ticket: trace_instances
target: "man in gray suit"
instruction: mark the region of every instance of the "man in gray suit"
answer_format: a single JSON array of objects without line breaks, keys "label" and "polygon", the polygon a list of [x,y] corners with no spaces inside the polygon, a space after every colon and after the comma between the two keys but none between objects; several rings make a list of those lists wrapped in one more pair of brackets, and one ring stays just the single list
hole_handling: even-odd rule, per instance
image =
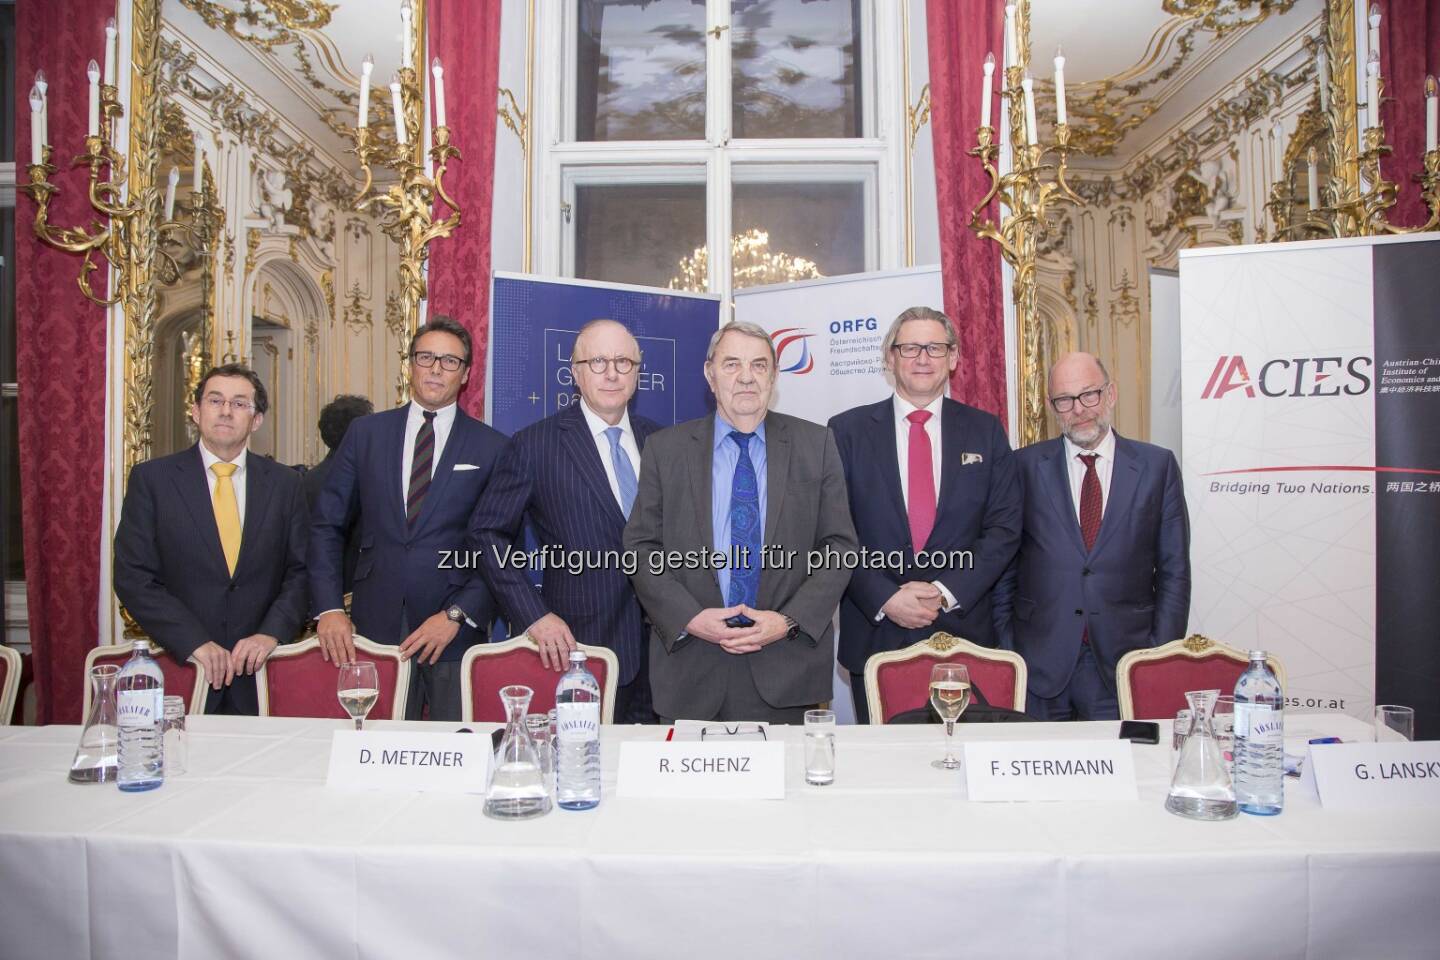
[{"label": "man in gray suit", "polygon": [[657,432],[647,442],[635,503],[623,537],[626,549],[636,551],[638,569],[631,579],[651,622],[650,665],[654,707],[665,723],[677,719],[800,723],[805,709],[829,698],[835,651],[831,619],[850,577],[857,540],[849,513],[844,474],[834,439],[824,426],[767,410],[776,374],[776,356],[767,332],[753,324],[733,322],[718,330],[710,342],[704,372],[716,400],[716,414]]}]

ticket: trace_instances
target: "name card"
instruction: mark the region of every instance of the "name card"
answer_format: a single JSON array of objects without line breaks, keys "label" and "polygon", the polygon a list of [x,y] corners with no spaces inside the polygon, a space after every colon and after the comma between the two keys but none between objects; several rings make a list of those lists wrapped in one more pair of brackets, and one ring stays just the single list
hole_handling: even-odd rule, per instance
[{"label": "name card", "polygon": [[1335,809],[1366,809],[1440,805],[1440,741],[1364,743],[1311,744],[1302,772],[1302,788],[1317,796],[1323,807]]},{"label": "name card", "polygon": [[965,742],[964,762],[969,800],[978,802],[1137,801],[1132,745],[1125,741],[1025,741],[1021,742]]},{"label": "name card", "polygon": [[472,794],[485,794],[489,767],[493,758],[490,736],[472,734],[339,730],[334,733],[326,786],[331,788]]},{"label": "name card", "polygon": [[735,742],[621,742],[616,796],[637,798],[732,799],[785,799],[785,749],[783,743],[744,740]]}]

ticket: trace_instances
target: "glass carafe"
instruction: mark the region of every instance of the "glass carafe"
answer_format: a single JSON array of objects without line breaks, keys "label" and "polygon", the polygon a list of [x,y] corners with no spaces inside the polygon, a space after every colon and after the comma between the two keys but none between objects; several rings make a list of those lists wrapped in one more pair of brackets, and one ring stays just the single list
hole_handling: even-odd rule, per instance
[{"label": "glass carafe", "polygon": [[90,672],[91,692],[90,707],[69,774],[69,781],[76,783],[102,783],[115,781],[118,773],[118,736],[116,694],[116,683],[120,668],[112,663],[93,666]]},{"label": "glass carafe", "polygon": [[505,732],[495,755],[487,788],[484,815],[500,819],[526,819],[543,815],[550,811],[552,803],[543,775],[540,755],[525,722],[526,711],[533,696],[533,690],[529,687],[515,685],[503,687],[499,692],[507,714]]},{"label": "glass carafe", "polygon": [[1166,804],[1167,810],[1178,815],[1199,820],[1222,820],[1236,817],[1237,809],[1230,773],[1214,733],[1212,715],[1219,694],[1218,690],[1186,692],[1191,714],[1191,730],[1182,745]]}]

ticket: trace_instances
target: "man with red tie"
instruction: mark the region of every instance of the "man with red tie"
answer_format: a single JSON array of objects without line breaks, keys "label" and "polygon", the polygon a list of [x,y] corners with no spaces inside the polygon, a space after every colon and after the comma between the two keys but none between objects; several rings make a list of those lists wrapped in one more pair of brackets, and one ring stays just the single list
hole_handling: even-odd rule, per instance
[{"label": "man with red tie", "polygon": [[841,413],[830,421],[846,476],[851,512],[860,545],[867,550],[903,556],[903,565],[854,570],[841,605],[839,660],[849,672],[858,721],[869,722],[862,675],[867,658],[876,653],[900,649],[942,630],[985,646],[996,646],[990,592],[1015,554],[1022,519],[1013,455],[1001,424],[994,416],[946,397],[947,382],[959,363],[954,326],[944,313],[925,307],[911,307],[897,317],[881,344],[884,366],[896,389],[893,397]]},{"label": "man with red tie", "polygon": [[1164,448],[1119,437],[1112,428],[1117,389],[1099,359],[1087,353],[1071,353],[1054,364],[1049,377],[1049,399],[1064,437],[1035,444],[1016,452],[1024,500],[1023,536],[1015,561],[996,591],[996,623],[1003,645],[1022,654],[1028,666],[1027,712],[1040,720],[1119,719],[1114,677],[1117,661],[1129,650],[1162,644],[1185,636],[1190,598],[1189,525],[1180,472],[1174,454]]}]

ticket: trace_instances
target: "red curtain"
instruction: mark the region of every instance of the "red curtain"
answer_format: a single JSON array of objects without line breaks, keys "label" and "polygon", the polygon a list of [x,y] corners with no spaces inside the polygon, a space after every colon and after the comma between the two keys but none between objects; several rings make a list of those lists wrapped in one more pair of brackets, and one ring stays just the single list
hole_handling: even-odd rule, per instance
[{"label": "red curtain", "polygon": [[431,242],[428,315],[449,314],[471,331],[475,353],[469,381],[459,400],[465,411],[478,418],[484,414],[486,360],[488,347],[492,199],[494,182],[501,0],[431,0],[427,6],[429,49],[443,63],[448,123],[452,142],[464,156],[448,165],[445,188],[463,208],[462,224],[451,237]]},{"label": "red curtain", "polygon": [[[1005,340],[999,248],[994,241],[980,239],[968,228],[971,210],[988,189],[988,180],[977,160],[965,154],[975,146],[975,133],[981,114],[982,64],[987,53],[994,50],[1001,58],[1002,5],[998,0],[926,0],[933,144],[945,308],[958,327],[961,360],[950,386],[955,398],[992,413],[1007,423]],[[997,125],[1002,109],[997,97],[992,114]],[[1001,87],[1000,69],[996,69],[995,90]]]},{"label": "red curtain", "polygon": [[[106,314],[82,295],[75,282],[81,259],[42,243],[32,231],[36,206],[27,196],[19,196],[16,213],[16,288],[19,407],[20,483],[30,638],[34,655],[39,723],[80,723],[84,656],[98,639],[99,566],[105,455]],[[70,168],[70,161],[83,150],[88,101],[87,61],[103,59],[105,19],[115,14],[114,0],[53,0],[49,3],[20,3],[16,10],[16,153],[18,181],[27,183],[31,148],[29,92],[36,69],[44,69],[48,82],[49,137],[60,190],[48,210],[51,225],[88,225],[95,216],[86,196],[88,168]],[[103,270],[95,271],[93,285],[104,296]]]},{"label": "red curtain", "polygon": [[1427,74],[1440,74],[1440,9],[1435,0],[1381,0],[1381,73],[1385,83],[1381,112],[1392,154],[1382,162],[1383,176],[1398,185],[1399,193],[1395,207],[1390,212],[1390,222],[1398,226],[1420,226],[1428,219],[1419,184],[1412,179],[1423,170],[1422,159],[1425,145],[1424,82]]}]

